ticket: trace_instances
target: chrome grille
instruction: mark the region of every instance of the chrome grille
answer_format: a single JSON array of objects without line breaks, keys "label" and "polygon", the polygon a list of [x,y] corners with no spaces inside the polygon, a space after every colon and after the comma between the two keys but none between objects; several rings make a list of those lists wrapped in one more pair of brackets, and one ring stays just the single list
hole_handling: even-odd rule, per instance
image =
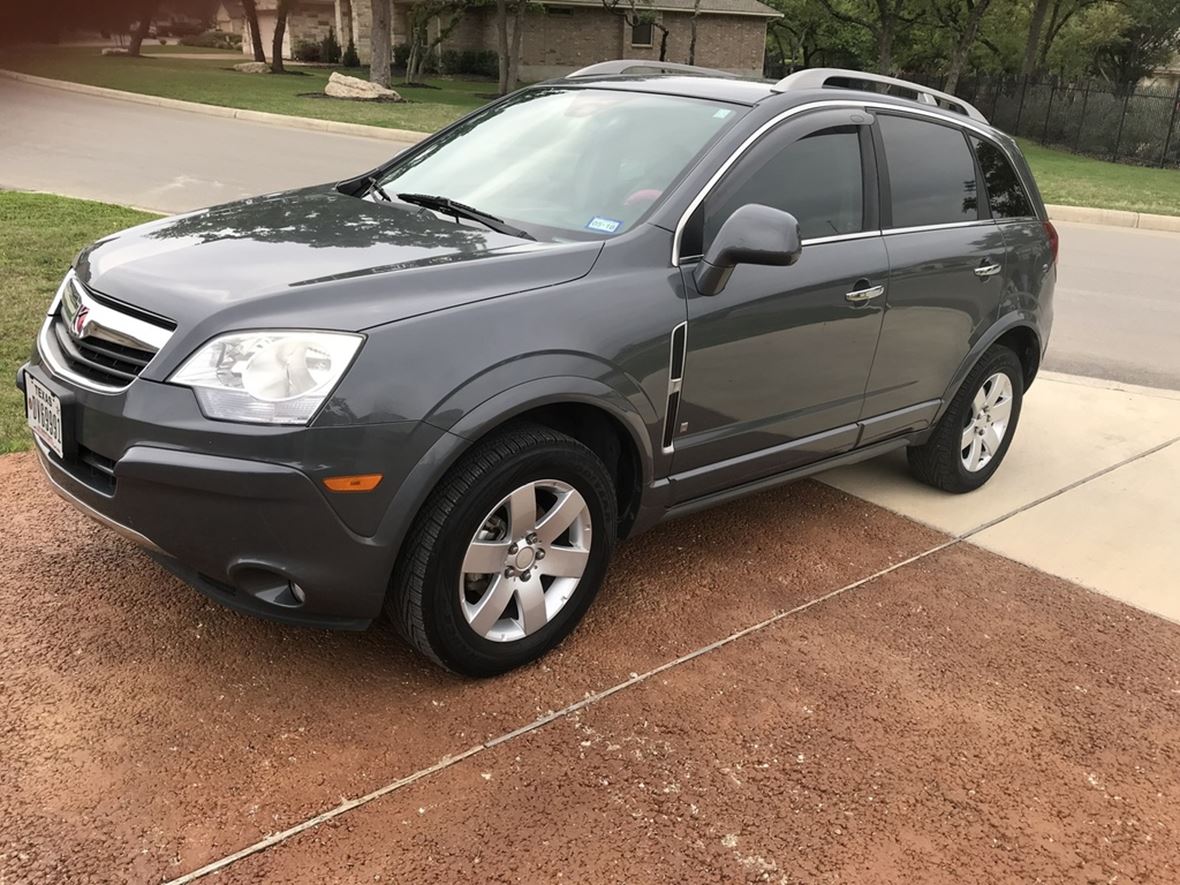
[{"label": "chrome grille", "polygon": [[125,388],[140,374],[172,334],[174,324],[95,294],[80,284],[71,273],[64,280],[44,325],[39,341],[42,356],[54,373],[73,381],[84,387],[101,392],[116,392]]}]

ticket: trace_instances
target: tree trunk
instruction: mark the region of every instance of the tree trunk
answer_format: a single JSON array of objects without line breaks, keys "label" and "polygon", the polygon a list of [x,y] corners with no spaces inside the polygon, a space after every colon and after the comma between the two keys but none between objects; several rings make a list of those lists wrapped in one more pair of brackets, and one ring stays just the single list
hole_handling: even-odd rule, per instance
[{"label": "tree trunk", "polygon": [[509,60],[505,93],[513,91],[517,88],[522,51],[522,43],[525,15],[527,7],[527,0],[518,0],[514,15],[511,54]]},{"label": "tree trunk", "polygon": [[255,0],[242,0],[244,13],[247,21],[251,39],[254,61],[264,63],[266,62],[265,54],[258,23],[257,10]]},{"label": "tree trunk", "polygon": [[276,19],[272,47],[272,56],[271,67],[272,73],[280,74],[285,72],[283,57],[283,46],[288,16],[294,0],[279,0],[276,9]]},{"label": "tree trunk", "polygon": [[893,21],[883,21],[877,34],[878,50],[878,72],[884,75],[889,75],[892,71]]},{"label": "tree trunk", "polygon": [[976,40],[983,17],[990,5],[991,0],[979,0],[969,13],[965,29],[963,33],[952,51],[945,86],[945,91],[954,94],[965,67],[970,51]]},{"label": "tree trunk", "polygon": [[147,34],[158,7],[160,0],[149,0],[149,2],[143,3],[140,8],[140,17],[132,34],[128,49],[128,55],[139,57],[142,43]]},{"label": "tree trunk", "polygon": [[498,94],[503,95],[508,93],[509,66],[508,13],[507,0],[496,0],[497,49],[499,60],[499,71]]},{"label": "tree trunk", "polygon": [[370,81],[389,88],[391,82],[392,47],[391,42],[391,0],[371,0],[372,17],[370,38],[371,42]]},{"label": "tree trunk", "polygon": [[1035,4],[1030,21],[1029,31],[1022,69],[1022,76],[1033,76],[1037,70],[1038,51],[1040,47],[1042,31],[1049,6],[1050,0],[1035,0]]},{"label": "tree trunk", "polygon": [[659,61],[663,62],[667,61],[667,46],[669,34],[668,28],[661,26],[660,28],[661,34],[659,56]]},{"label": "tree trunk", "polygon": [[700,12],[701,0],[694,0],[692,15],[690,22],[690,42],[688,56],[688,65],[696,65],[696,52],[698,28],[698,19]]}]

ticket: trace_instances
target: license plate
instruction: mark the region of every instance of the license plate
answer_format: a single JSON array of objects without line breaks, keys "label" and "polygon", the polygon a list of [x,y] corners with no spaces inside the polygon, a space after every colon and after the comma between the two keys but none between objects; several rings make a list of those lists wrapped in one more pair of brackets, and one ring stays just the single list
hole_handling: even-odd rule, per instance
[{"label": "license plate", "polygon": [[26,373],[26,409],[27,421],[33,433],[60,457],[64,457],[62,425],[62,412],[60,399],[31,375]]}]

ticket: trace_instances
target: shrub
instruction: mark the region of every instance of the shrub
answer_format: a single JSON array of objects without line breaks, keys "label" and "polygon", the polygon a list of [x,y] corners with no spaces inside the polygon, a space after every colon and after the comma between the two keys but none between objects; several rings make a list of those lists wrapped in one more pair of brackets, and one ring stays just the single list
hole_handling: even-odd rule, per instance
[{"label": "shrub", "polygon": [[295,43],[292,52],[292,56],[296,61],[305,62],[318,62],[322,61],[321,52],[321,44],[316,42],[304,40],[300,40]]},{"label": "shrub", "polygon": [[354,40],[350,37],[349,43],[341,58],[341,63],[344,67],[355,68],[360,66],[359,56],[356,48]]},{"label": "shrub", "polygon": [[327,63],[336,64],[341,61],[341,48],[335,34],[334,29],[330,27],[328,32],[319,44],[320,50],[320,60]]},{"label": "shrub", "polygon": [[441,60],[441,72],[448,74],[460,74],[495,77],[499,75],[499,65],[498,54],[493,50],[481,49],[479,50],[443,50]]},{"label": "shrub", "polygon": [[231,34],[213,30],[196,35],[183,37],[178,40],[179,45],[192,47],[222,49],[237,49],[241,47],[241,34]]}]

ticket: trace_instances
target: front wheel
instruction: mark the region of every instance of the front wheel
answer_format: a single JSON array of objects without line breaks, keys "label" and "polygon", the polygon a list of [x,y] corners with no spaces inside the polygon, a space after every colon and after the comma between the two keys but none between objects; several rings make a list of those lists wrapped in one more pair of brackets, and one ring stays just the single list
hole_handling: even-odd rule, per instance
[{"label": "front wheel", "polygon": [[907,454],[912,474],[922,482],[953,493],[969,492],[984,485],[999,467],[1011,444],[1020,415],[1024,386],[1023,367],[1015,352],[998,344],[984,354],[965,380],[928,441],[924,445],[909,447]]},{"label": "front wheel", "polygon": [[616,504],[610,474],[597,456],[576,440],[541,426],[521,425],[501,432],[476,446],[446,475],[423,508],[404,546],[387,603],[387,611],[400,634],[422,653],[450,670],[473,676],[492,676],[537,658],[571,632],[586,611],[604,579],[616,532]]}]

